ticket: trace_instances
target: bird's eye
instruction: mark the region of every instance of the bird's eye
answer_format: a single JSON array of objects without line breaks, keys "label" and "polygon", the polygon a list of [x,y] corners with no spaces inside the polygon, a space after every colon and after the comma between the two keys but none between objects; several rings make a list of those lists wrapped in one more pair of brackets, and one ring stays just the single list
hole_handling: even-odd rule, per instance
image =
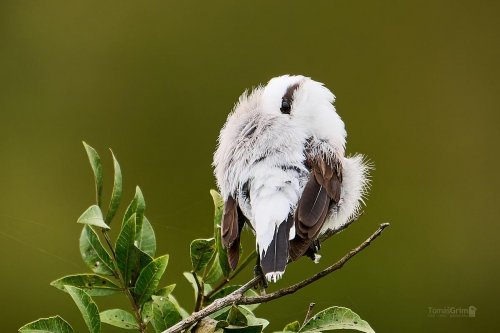
[{"label": "bird's eye", "polygon": [[280,110],[283,114],[290,114],[291,108],[290,102],[287,99],[283,98]]}]

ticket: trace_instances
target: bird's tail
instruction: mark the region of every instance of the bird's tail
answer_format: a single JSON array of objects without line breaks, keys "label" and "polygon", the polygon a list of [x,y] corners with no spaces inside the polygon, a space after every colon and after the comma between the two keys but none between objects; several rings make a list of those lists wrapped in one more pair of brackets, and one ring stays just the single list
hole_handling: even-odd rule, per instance
[{"label": "bird's tail", "polygon": [[284,272],[288,261],[289,253],[289,240],[290,230],[293,225],[293,217],[291,214],[289,217],[275,228],[274,236],[268,248],[263,251],[260,251],[260,261],[263,273],[268,281],[275,282],[280,279]]}]

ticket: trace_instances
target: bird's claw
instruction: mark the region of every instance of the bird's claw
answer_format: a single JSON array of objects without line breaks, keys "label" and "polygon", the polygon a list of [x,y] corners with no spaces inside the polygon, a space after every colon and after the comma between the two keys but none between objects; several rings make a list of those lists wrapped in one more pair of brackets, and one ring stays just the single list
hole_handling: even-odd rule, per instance
[{"label": "bird's claw", "polygon": [[268,282],[267,280],[260,264],[256,264],[258,265],[254,266],[254,275],[255,277],[259,277],[261,278],[259,283],[257,284],[256,289],[258,289],[259,290],[261,294],[265,294],[265,290],[266,290],[268,286]]}]

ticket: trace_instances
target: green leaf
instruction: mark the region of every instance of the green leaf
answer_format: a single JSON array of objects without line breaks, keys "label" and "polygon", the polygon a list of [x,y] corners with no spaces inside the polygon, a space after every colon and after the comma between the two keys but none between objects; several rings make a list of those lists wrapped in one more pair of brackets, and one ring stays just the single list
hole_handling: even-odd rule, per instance
[{"label": "green leaf", "polygon": [[103,228],[107,229],[111,229],[110,228],[104,221],[104,219],[102,213],[100,209],[97,205],[92,205],[78,218],[77,223],[87,224],[88,225],[92,225]]},{"label": "green leaf", "polygon": [[130,313],[124,310],[120,309],[110,309],[100,313],[100,318],[101,322],[114,326],[121,328],[128,329],[140,329],[134,316]]},{"label": "green leaf", "polygon": [[289,323],[284,327],[283,331],[286,332],[298,332],[300,329],[301,325],[299,321],[295,321],[290,323]]},{"label": "green leaf", "polygon": [[247,326],[247,320],[244,314],[240,311],[238,307],[234,305],[232,305],[227,316],[226,320],[230,325],[239,326]]},{"label": "green leaf", "polygon": [[115,245],[115,251],[118,269],[119,269],[125,282],[128,286],[132,285],[132,269],[134,265],[134,261],[137,262],[136,260],[133,260],[136,253],[134,246],[136,226],[136,215],[134,214],[123,224]]},{"label": "green leaf", "polygon": [[131,261],[130,259],[131,267],[130,265],[131,271],[130,270],[131,281],[131,286],[134,286],[136,282],[139,275],[143,268],[153,261],[152,257],[145,253],[135,246],[134,247],[131,256]]},{"label": "green leaf", "polygon": [[144,213],[146,206],[144,198],[141,190],[139,186],[136,186],[136,191],[133,199],[127,208],[123,219],[122,224],[125,223],[134,213],[136,216],[136,229],[141,229],[143,220]]},{"label": "green leaf", "polygon": [[221,223],[224,207],[224,202],[222,196],[218,192],[214,190],[210,190],[210,193],[213,199],[214,207],[214,235],[216,242],[216,247],[218,255],[218,258],[224,277],[228,277],[231,272],[227,256],[227,251],[222,244],[221,237]]},{"label": "green leaf", "polygon": [[102,166],[100,158],[96,150],[83,141],[83,144],[87,153],[90,164],[94,174],[96,193],[96,202],[99,207],[101,207],[102,197],[102,185],[103,181]]},{"label": "green leaf", "polygon": [[193,241],[190,246],[190,252],[193,271],[198,272],[202,270],[208,264],[214,253],[215,249],[215,241],[214,237],[209,239],[197,239]]},{"label": "green leaf", "polygon": [[135,285],[134,292],[136,296],[137,302],[140,305],[147,301],[153,294],[157,287],[161,278],[165,271],[168,261],[169,255],[165,255],[155,259],[142,269]]},{"label": "green leaf", "polygon": [[171,284],[156,291],[153,293],[157,296],[161,296],[165,297],[172,293],[176,286],[176,284]]},{"label": "green leaf", "polygon": [[248,326],[261,326],[263,330],[264,329],[269,325],[269,321],[263,318],[258,318],[254,316],[246,316],[248,322]]},{"label": "green leaf", "polygon": [[[224,322],[227,318],[230,310],[232,310],[231,309],[230,305],[226,307],[221,309],[211,314],[210,317],[214,319],[219,321],[224,320]],[[251,310],[246,306],[242,305],[238,305],[238,308],[241,313],[247,317],[247,319],[250,317],[255,317],[255,316]]]},{"label": "green leaf", "polygon": [[19,332],[24,333],[73,333],[73,329],[64,319],[59,316],[54,316],[47,318],[42,318],[35,321],[29,323],[19,328]]},{"label": "green leaf", "polygon": [[152,257],[156,256],[155,255],[156,249],[156,239],[153,227],[147,218],[143,216],[142,228],[138,229],[136,227],[136,235],[137,247]]},{"label": "green leaf", "polygon": [[182,320],[182,317],[174,303],[172,303],[167,297],[152,296],[153,300],[153,318],[151,322],[156,332],[161,332],[165,330]]},{"label": "green leaf", "polygon": [[187,318],[190,314],[182,307],[180,305],[175,297],[171,294],[170,293],[167,297],[170,302],[175,306],[178,312],[179,312],[183,319]]},{"label": "green leaf", "polygon": [[186,278],[192,287],[194,291],[194,294],[195,300],[196,302],[197,295],[199,291],[198,292],[198,287],[194,277],[192,273],[190,272],[183,272],[184,277]]},{"label": "green leaf", "polygon": [[79,288],[71,286],[66,286],[66,289],[76,304],[79,309],[88,328],[90,333],[99,333],[101,329],[101,325],[98,308],[89,295],[83,290]]},{"label": "green leaf", "polygon": [[266,320],[261,318],[257,318],[250,308],[246,305],[239,305],[238,308],[243,314],[247,319],[247,324],[248,326],[261,325],[264,327],[268,325],[270,323]]},{"label": "green leaf", "polygon": [[367,322],[361,319],[358,315],[348,308],[334,306],[321,311],[311,318],[298,332],[302,333],[309,332],[321,332],[333,330],[349,329],[367,333],[374,333],[374,331]]},{"label": "green leaf", "polygon": [[[195,302],[198,294],[198,284],[197,284],[192,272],[184,272],[183,274],[186,279],[191,285],[194,291],[194,294]],[[205,284],[204,287],[204,291],[202,291],[206,294],[209,293],[212,289],[212,288],[209,284]],[[199,281],[201,281],[201,276],[200,278],[197,274],[198,280]]]},{"label": "green leaf", "polygon": [[89,225],[84,225],[79,241],[80,251],[83,260],[87,265],[94,273],[106,275],[115,275],[114,270],[114,265],[112,260],[110,256],[101,243],[98,236],[95,232]]},{"label": "green leaf", "polygon": [[143,323],[147,324],[148,323],[152,320],[153,316],[153,303],[152,299],[143,304],[141,310],[141,316],[143,320]]},{"label": "green leaf", "polygon": [[116,213],[122,198],[122,178],[121,169],[119,164],[112,151],[110,149],[113,160],[114,170],[114,181],[112,194],[105,220],[106,224],[110,225],[110,224]]},{"label": "green leaf", "polygon": [[77,274],[75,275],[69,275],[56,280],[51,282],[50,284],[55,287],[61,290],[66,292],[65,285],[74,286],[84,290],[91,296],[102,296],[114,294],[124,291],[120,287],[111,281],[103,277],[93,274]]},{"label": "green leaf", "polygon": [[215,283],[220,280],[223,276],[222,268],[221,268],[218,256],[220,255],[216,252],[214,260],[213,259],[212,264],[205,279],[205,282],[211,284]]}]

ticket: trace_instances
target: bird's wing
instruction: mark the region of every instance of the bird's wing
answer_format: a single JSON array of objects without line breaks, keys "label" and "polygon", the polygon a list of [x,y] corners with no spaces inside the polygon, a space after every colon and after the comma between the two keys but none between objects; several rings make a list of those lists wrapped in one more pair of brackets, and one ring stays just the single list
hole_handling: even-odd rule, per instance
[{"label": "bird's wing", "polygon": [[221,236],[223,245],[227,250],[230,267],[234,270],[237,265],[239,260],[240,234],[245,222],[245,219],[238,207],[237,201],[230,195],[225,202],[224,207],[224,212],[221,224]]},{"label": "bird's wing", "polygon": [[342,179],[342,165],[335,159],[330,159],[320,155],[308,157],[306,162],[310,169],[310,175],[299,200],[295,214],[296,237],[291,243],[290,257],[294,260],[303,255],[311,243],[316,238],[324,223],[332,204],[338,204],[340,199]]}]

